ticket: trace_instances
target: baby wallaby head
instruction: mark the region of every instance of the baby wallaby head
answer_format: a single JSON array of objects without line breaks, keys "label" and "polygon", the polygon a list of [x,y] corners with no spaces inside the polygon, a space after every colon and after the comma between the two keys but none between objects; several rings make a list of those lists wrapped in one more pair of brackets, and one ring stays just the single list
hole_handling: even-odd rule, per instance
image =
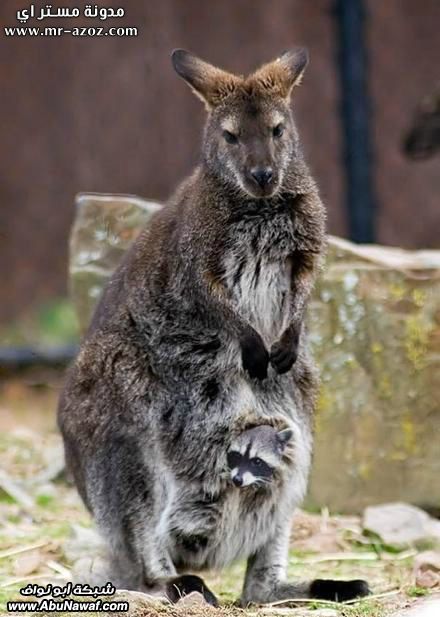
[{"label": "baby wallaby head", "polygon": [[286,446],[293,436],[293,431],[289,428],[280,431],[268,425],[263,425],[243,431],[232,443],[227,453],[227,460],[231,479],[235,486],[240,488],[252,485],[263,485],[271,482],[276,471],[281,466]]},{"label": "baby wallaby head", "polygon": [[299,84],[309,58],[305,49],[296,48],[283,54],[274,61],[264,65],[247,77],[238,76],[219,69],[203,61],[187,51],[177,50],[173,52],[172,59],[175,70],[204,102],[209,112],[205,131],[203,152],[205,163],[214,174],[252,198],[266,198],[274,195],[281,190],[284,176],[290,163],[297,153],[298,138],[290,107],[290,95],[294,86]]}]

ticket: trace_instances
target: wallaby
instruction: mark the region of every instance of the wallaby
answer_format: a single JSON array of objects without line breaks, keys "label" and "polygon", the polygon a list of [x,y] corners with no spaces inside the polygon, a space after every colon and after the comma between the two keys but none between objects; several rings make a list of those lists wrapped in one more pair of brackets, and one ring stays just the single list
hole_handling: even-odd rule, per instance
[{"label": "wallaby", "polygon": [[[187,592],[196,587],[213,604],[216,600],[197,576],[175,577],[181,570],[224,566],[241,557],[249,558],[241,602],[271,602],[297,596],[344,600],[369,593],[365,581],[322,581],[291,583],[285,580],[292,513],[305,494],[312,450],[312,423],[317,384],[316,371],[308,350],[303,317],[325,245],[325,212],[315,184],[304,161],[289,103],[292,88],[300,82],[308,59],[305,50],[295,48],[245,78],[217,69],[186,51],[176,50],[172,57],[174,68],[206,105],[208,111],[201,162],[164,208],[153,216],[106,286],[79,354],[68,375],[59,406],[59,425],[64,438],[66,458],[80,493],[110,546],[112,583],[127,588]],[[227,473],[227,453],[236,437],[235,426],[270,424],[276,416],[292,433],[289,445],[293,451],[278,480],[256,490],[236,490]]]}]

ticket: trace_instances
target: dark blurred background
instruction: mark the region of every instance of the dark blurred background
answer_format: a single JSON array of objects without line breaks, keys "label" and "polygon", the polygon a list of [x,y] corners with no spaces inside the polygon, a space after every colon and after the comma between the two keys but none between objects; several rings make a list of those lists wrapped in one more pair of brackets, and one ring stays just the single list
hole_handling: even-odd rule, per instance
[{"label": "dark blurred background", "polygon": [[[17,0],[1,0],[0,87],[1,146],[0,153],[0,247],[2,280],[0,310],[0,325],[5,326],[66,295],[68,234],[74,216],[73,197],[79,191],[131,193],[163,201],[197,161],[204,108],[172,70],[169,54],[174,47],[185,47],[231,71],[245,73],[295,44],[309,47],[311,61],[302,87],[294,93],[293,105],[308,160],[317,178],[329,212],[329,232],[348,238],[413,248],[439,247],[439,209],[440,179],[438,158],[414,162],[403,153],[402,143],[414,119],[414,113],[422,98],[433,90],[438,79],[440,4],[438,0],[335,1],[331,0],[159,0],[155,1],[121,0],[113,5],[126,9],[122,24],[139,28],[138,37],[76,38],[4,37],[3,25],[16,25],[16,11],[27,4]],[[69,310],[62,302],[55,318],[48,308],[47,319],[69,321]],[[6,342],[16,340],[9,333]]]}]

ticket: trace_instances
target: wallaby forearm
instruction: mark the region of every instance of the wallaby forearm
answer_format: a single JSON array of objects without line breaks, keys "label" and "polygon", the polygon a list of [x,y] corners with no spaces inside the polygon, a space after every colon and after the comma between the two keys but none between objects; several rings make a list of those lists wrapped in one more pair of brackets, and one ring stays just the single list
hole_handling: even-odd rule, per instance
[{"label": "wallaby forearm", "polygon": [[317,193],[313,191],[295,197],[295,204],[293,208],[295,236],[294,241],[295,247],[289,258],[290,264],[290,271],[291,289],[289,307],[289,325],[287,330],[297,330],[301,325],[304,319],[306,306],[313,288],[320,264],[324,247],[324,222],[323,217],[316,216],[316,212],[324,209]]},{"label": "wallaby forearm", "polygon": [[299,330],[304,320],[307,304],[311,294],[314,284],[319,265],[319,255],[312,253],[303,251],[294,254],[292,258],[292,282],[291,299],[289,305],[289,325],[286,332],[295,332]]},{"label": "wallaby forearm", "polygon": [[[280,374],[287,372],[293,365],[296,361],[298,353],[299,344],[307,303],[313,286],[314,278],[314,268],[310,271],[305,272],[301,281],[296,280],[292,292],[292,297],[289,306],[289,314],[288,325],[277,342],[272,346],[270,360],[276,371]],[[311,256],[306,257],[311,259]]]},{"label": "wallaby forearm", "polygon": [[308,302],[312,291],[322,258],[324,231],[322,217],[316,217],[317,224],[309,224],[314,221],[309,215],[322,206],[317,194],[313,192],[301,196],[295,203],[295,249],[289,258],[291,271],[290,276],[291,284],[288,311],[287,326],[277,342],[271,348],[271,362],[278,373],[285,373],[291,368],[297,358],[299,342]]},{"label": "wallaby forearm", "polygon": [[[236,311],[231,302],[226,288],[210,271],[206,271],[199,279],[199,284],[194,291],[199,295],[200,306],[204,308],[204,313],[215,323],[220,324],[234,339],[239,340],[253,329],[251,325]],[[209,307],[208,311],[205,307]]]},{"label": "wallaby forearm", "polygon": [[267,375],[269,360],[269,354],[259,333],[235,310],[230,301],[225,287],[209,273],[205,273],[199,291],[203,302],[201,306],[205,306],[210,317],[218,322],[240,346],[243,369],[253,378],[264,379]]}]

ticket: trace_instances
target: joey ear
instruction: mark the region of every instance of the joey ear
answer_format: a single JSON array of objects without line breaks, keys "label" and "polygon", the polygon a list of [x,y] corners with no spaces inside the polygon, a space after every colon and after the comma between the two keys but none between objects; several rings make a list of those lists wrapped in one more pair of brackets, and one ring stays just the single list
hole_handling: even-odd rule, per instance
[{"label": "joey ear", "polygon": [[278,432],[277,435],[278,441],[281,446],[283,449],[293,436],[293,430],[289,428],[288,428]]},{"label": "joey ear", "polygon": [[240,81],[239,77],[218,68],[200,59],[192,53],[182,49],[177,49],[173,51],[171,58],[173,66],[178,75],[184,79],[190,86],[196,95],[203,100],[207,108],[210,109],[221,103],[226,97],[234,91]]},{"label": "joey ear", "polygon": [[288,98],[294,86],[300,85],[308,60],[308,51],[304,48],[295,48],[285,52],[275,60],[264,65],[253,74],[252,79],[263,89],[283,98]]}]

